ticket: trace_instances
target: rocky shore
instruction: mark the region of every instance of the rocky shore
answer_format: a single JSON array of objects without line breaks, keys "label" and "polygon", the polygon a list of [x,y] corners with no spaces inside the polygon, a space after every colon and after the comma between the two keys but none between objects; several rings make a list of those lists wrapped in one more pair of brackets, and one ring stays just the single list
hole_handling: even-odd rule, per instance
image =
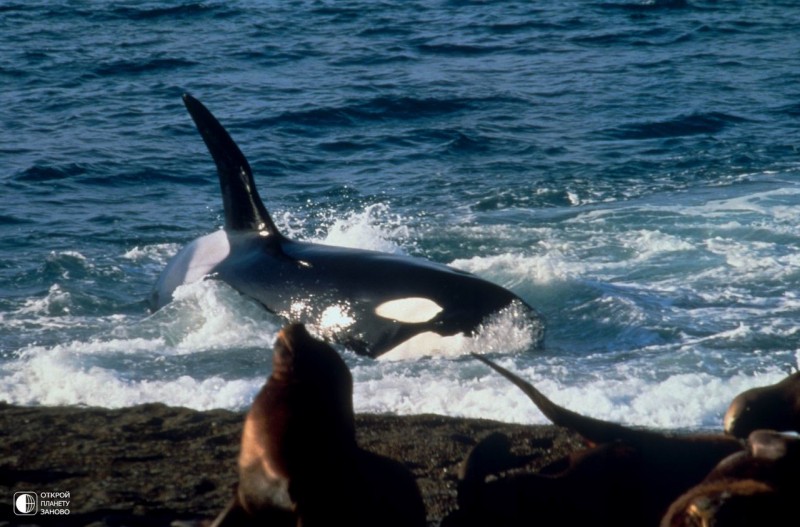
[{"label": "rocky shore", "polygon": [[[0,487],[4,496],[0,510],[0,525],[167,526],[179,521],[194,524],[214,518],[230,498],[236,478],[236,461],[244,413],[218,410],[204,412],[155,404],[119,409],[64,407],[20,407],[0,403]],[[425,501],[429,525],[436,525],[455,506],[458,468],[474,443],[497,430],[510,436],[517,454],[537,454],[528,467],[536,469],[580,446],[578,437],[554,426],[527,426],[483,420],[463,419],[432,415],[402,416],[362,414],[357,416],[358,438],[360,446],[404,462],[416,476]],[[14,493],[26,491],[57,497],[48,501],[67,501],[31,516],[16,516],[13,510]]]}]

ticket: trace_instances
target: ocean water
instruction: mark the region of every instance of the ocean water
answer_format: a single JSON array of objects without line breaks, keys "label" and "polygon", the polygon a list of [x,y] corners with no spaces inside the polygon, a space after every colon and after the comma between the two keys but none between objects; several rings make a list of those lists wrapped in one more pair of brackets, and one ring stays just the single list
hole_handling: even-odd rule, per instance
[{"label": "ocean water", "polygon": [[0,1],[0,399],[23,405],[92,405],[122,407],[153,401],[196,408],[245,409],[270,371],[270,347],[282,322],[220,282],[206,281],[182,287],[174,303],[151,315],[145,301],[160,271],[182,245],[222,225],[215,169],[180,100],[186,90],[204,102],[225,124],[251,162],[262,197],[282,230],[295,238],[424,257],[475,273],[512,289],[547,317],[545,350],[533,352],[513,319],[498,320],[474,341],[436,356],[379,362],[340,350],[354,373],[356,410],[404,414],[428,412],[530,423],[547,422],[520,393],[467,354],[484,353],[529,379],[556,401],[587,415],[638,425],[694,429],[718,427],[729,400],[745,388],[776,381],[798,365],[800,350],[800,7],[796,2],[636,1],[336,1]]}]

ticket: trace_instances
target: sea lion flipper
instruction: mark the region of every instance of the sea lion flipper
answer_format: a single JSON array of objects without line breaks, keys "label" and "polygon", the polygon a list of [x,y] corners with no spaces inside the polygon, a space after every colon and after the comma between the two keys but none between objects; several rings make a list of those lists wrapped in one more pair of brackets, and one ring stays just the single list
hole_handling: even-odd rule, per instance
[{"label": "sea lion flipper", "polygon": [[472,356],[486,364],[505,377],[524,392],[546,417],[556,425],[572,429],[592,443],[605,443],[617,440],[638,440],[650,434],[646,431],[632,429],[618,424],[581,415],[556,404],[532,385],[518,376],[487,358],[473,353]]},{"label": "sea lion flipper", "polygon": [[246,525],[250,518],[240,503],[236,496],[230,500],[222,511],[216,517],[209,527],[229,527]]}]

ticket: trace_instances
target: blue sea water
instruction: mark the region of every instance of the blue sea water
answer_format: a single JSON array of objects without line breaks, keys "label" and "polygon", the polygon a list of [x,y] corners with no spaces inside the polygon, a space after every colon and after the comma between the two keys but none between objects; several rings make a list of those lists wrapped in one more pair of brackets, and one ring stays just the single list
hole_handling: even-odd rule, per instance
[{"label": "blue sea water", "polygon": [[596,417],[655,427],[717,428],[729,399],[745,388],[778,380],[800,361],[800,5],[794,2],[638,1],[336,1],[0,1],[0,400],[27,405],[71,404],[122,407],[152,401],[198,408],[245,408],[269,372],[270,346],[282,322],[219,282],[207,281],[183,287],[175,303],[152,315],[145,301],[161,269],[182,244],[221,227],[221,205],[214,167],[179,98],[187,90],[204,102],[225,124],[251,162],[262,197],[282,230],[296,238],[420,256],[467,270],[514,290],[547,318],[546,350],[531,352],[514,321],[500,321],[471,343],[436,357],[377,362],[340,350],[354,373],[356,410],[405,414],[425,412],[539,423],[547,421],[509,384],[466,355],[470,350],[488,354],[532,381],[561,404]]}]

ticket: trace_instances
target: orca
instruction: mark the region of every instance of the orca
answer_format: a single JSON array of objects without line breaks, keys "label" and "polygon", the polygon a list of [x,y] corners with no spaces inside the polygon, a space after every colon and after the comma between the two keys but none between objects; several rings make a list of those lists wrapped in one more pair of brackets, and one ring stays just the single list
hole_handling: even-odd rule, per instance
[{"label": "orca", "polygon": [[224,228],[196,239],[184,247],[170,260],[158,279],[149,300],[154,312],[169,303],[176,287],[208,277],[224,281],[240,293],[257,301],[269,311],[285,319],[304,323],[318,333],[359,354],[378,357],[406,343],[422,347],[427,337],[473,336],[492,316],[506,309],[521,313],[530,329],[533,349],[542,346],[544,327],[541,316],[517,295],[500,286],[466,272],[420,258],[292,240],[283,235],[276,226],[258,194],[248,161],[225,129],[203,104],[187,93],[183,100],[217,167],[224,210]]}]

